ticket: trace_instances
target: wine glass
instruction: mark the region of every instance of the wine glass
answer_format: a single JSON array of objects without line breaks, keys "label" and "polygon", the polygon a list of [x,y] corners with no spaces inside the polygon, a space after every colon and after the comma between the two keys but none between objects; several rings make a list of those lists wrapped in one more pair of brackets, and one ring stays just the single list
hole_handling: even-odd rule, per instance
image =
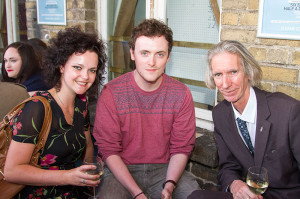
[{"label": "wine glass", "polygon": [[[87,165],[92,165],[96,166],[96,169],[88,170],[84,171],[88,174],[91,175],[100,175],[100,178],[99,178],[95,180],[100,180],[100,179],[103,174],[103,163],[100,157],[98,156],[91,156],[84,159],[84,164]],[[88,199],[97,199],[96,194],[95,188],[93,185],[93,196]]]},{"label": "wine glass", "polygon": [[253,166],[248,169],[248,173],[247,175],[246,182],[249,188],[254,194],[259,195],[263,194],[266,190],[268,188],[269,182],[268,177],[268,173],[267,169],[263,167]]}]

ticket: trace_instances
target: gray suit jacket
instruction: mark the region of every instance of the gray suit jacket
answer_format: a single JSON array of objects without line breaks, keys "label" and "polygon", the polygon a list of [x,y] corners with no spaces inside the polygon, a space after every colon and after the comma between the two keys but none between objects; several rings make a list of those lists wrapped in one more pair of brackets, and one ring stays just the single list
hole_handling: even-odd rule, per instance
[{"label": "gray suit jacket", "polygon": [[257,99],[257,121],[254,158],[250,153],[239,134],[235,121],[231,103],[225,100],[218,104],[213,111],[213,117],[215,128],[215,134],[218,148],[219,160],[219,170],[218,179],[221,185],[223,192],[234,180],[239,179],[244,181],[247,174],[247,169],[251,166],[262,166],[268,169],[269,177],[269,187],[263,196],[267,198],[293,199],[300,198],[300,102],[282,93],[271,93],[254,88]]}]

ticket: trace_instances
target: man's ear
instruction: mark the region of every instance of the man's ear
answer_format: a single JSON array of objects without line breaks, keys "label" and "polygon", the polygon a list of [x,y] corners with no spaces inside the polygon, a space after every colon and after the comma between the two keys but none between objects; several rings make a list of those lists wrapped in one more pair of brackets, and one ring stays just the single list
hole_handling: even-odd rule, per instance
[{"label": "man's ear", "polygon": [[135,59],[134,55],[134,51],[131,47],[130,49],[130,53],[131,59],[132,60],[134,61]]},{"label": "man's ear", "polygon": [[171,54],[170,52],[168,56],[167,62],[168,64]]}]

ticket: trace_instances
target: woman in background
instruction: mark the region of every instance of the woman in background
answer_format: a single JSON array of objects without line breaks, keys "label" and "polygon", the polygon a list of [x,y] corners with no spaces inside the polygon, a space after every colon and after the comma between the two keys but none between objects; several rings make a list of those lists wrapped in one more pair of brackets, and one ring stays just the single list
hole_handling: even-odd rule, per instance
[{"label": "woman in background", "polygon": [[41,154],[39,160],[40,169],[28,164],[33,151],[35,142],[41,129],[44,118],[44,108],[41,102],[30,101],[24,107],[11,125],[14,132],[14,136],[9,148],[4,171],[6,180],[11,182],[28,185],[18,194],[17,198],[86,198],[87,186],[97,186],[99,183],[99,175],[90,175],[85,172],[96,167],[92,165],[83,165],[76,168],[75,164],[78,160],[93,155],[93,146],[90,131],[90,125],[88,107],[88,102],[85,93],[96,81],[101,83],[106,61],[105,47],[103,41],[98,39],[97,33],[84,33],[77,27],[67,29],[58,33],[56,38],[50,40],[50,44],[44,57],[43,70],[47,75],[46,81],[53,87],[49,91],[37,92],[36,95],[45,97],[50,103],[53,114],[53,119],[49,135],[44,150]]},{"label": "woman in background", "polygon": [[42,91],[47,90],[48,87],[46,86],[40,73],[40,69],[38,59],[35,54],[33,47],[29,44],[22,42],[14,42],[5,48],[3,55],[2,68],[2,82],[12,82],[22,84],[26,87],[28,93],[31,95],[36,91]]}]

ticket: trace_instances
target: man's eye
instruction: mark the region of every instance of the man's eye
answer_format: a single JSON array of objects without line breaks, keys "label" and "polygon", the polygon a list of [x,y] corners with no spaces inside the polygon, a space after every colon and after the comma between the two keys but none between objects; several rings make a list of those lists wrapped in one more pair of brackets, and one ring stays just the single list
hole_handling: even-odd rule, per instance
[{"label": "man's eye", "polygon": [[236,74],[238,72],[236,71],[232,71],[232,74]]},{"label": "man's eye", "polygon": [[143,55],[147,55],[147,52],[142,52],[141,54]]}]

